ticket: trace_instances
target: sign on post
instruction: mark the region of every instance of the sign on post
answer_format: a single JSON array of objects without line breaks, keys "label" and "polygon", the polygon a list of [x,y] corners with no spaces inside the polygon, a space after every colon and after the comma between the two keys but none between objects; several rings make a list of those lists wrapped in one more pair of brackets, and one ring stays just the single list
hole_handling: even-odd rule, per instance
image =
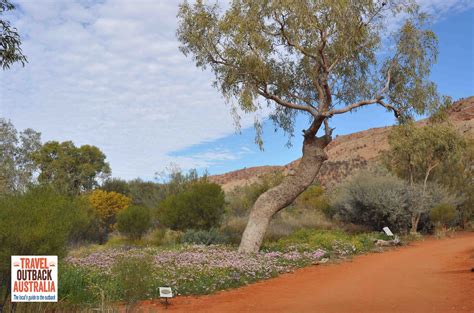
[{"label": "sign on post", "polygon": [[57,256],[11,256],[11,302],[58,302],[58,295],[57,291],[58,287],[58,260]]},{"label": "sign on post", "polygon": [[389,228],[390,227],[384,227],[383,230],[384,231],[386,235],[390,236],[394,236],[394,235]]},{"label": "sign on post", "polygon": [[173,296],[172,290],[171,287],[159,287],[159,291],[161,299],[162,298],[172,298]]}]

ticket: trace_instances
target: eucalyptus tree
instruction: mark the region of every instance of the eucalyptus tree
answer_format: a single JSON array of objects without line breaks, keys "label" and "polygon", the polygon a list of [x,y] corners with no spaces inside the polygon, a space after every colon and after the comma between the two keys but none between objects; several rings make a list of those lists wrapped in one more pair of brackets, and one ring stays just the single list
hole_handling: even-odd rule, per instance
[{"label": "eucalyptus tree", "polygon": [[[270,119],[288,135],[293,136],[296,117],[301,114],[309,118],[308,126],[303,132],[303,155],[298,167],[277,186],[262,194],[254,204],[239,249],[242,253],[258,251],[271,218],[274,214],[288,205],[313,182],[327,156],[324,149],[332,139],[331,117],[372,105],[379,105],[403,119],[414,114],[421,114],[439,102],[435,84],[428,80],[431,65],[435,62],[437,54],[437,42],[435,34],[430,30],[426,16],[422,14],[414,3],[385,2],[370,0],[351,1],[341,0],[233,0],[226,9],[221,9],[218,4],[207,4],[198,0],[195,4],[182,3],[178,14],[179,24],[177,32],[183,53],[192,57],[198,67],[211,69],[215,76],[215,85],[222,94],[244,112],[254,112],[266,104],[271,112]],[[256,123],[257,133],[256,141],[261,144],[261,123]]]},{"label": "eucalyptus tree", "polygon": [[469,150],[471,144],[456,131],[452,125],[445,123],[430,122],[422,128],[411,122],[393,128],[389,136],[390,149],[384,155],[386,166],[400,177],[405,179],[413,186],[418,183],[421,187],[421,200],[411,208],[412,213],[411,222],[411,232],[416,234],[421,216],[432,208],[426,198],[428,182],[432,181],[453,188],[456,192],[469,190],[462,185],[469,186],[472,179],[472,170],[469,164]]},{"label": "eucalyptus tree", "polygon": [[13,63],[18,62],[24,65],[27,61],[26,56],[22,52],[21,45],[21,41],[20,37],[16,28],[12,27],[9,21],[4,18],[5,12],[10,11],[15,9],[15,6],[7,0],[0,0],[0,67],[5,70],[9,68]]},{"label": "eucalyptus tree", "polygon": [[61,142],[53,141],[49,141],[44,144],[36,151],[32,155],[32,159],[38,170],[38,182],[42,184],[49,184],[62,193],[72,195],[77,195],[82,192],[91,190],[99,186],[99,181],[105,181],[110,176],[111,170],[104,153],[97,147],[89,145],[83,145],[77,148],[72,141]]},{"label": "eucalyptus tree", "polygon": [[41,134],[31,129],[26,129],[20,132],[18,132],[12,123],[6,119],[0,118],[0,195],[4,195],[16,192],[24,192],[27,188],[34,180],[34,174],[37,168],[32,158],[34,153],[40,149],[41,145]]}]

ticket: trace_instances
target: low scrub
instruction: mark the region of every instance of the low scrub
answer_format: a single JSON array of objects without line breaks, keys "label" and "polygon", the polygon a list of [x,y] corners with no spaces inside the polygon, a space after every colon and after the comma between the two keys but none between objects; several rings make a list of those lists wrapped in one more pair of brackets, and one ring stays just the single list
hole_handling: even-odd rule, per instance
[{"label": "low scrub", "polygon": [[373,242],[377,239],[389,239],[385,236],[378,233],[366,233],[351,235],[341,231],[335,230],[323,230],[303,229],[293,233],[292,235],[281,239],[275,242],[266,244],[265,248],[269,250],[278,251],[289,251],[293,250],[302,251],[312,251],[317,249],[321,249],[327,251],[328,255],[337,256],[346,256],[358,253],[366,252],[371,250],[375,247]]},{"label": "low scrub", "polygon": [[212,228],[209,230],[189,230],[184,233],[181,239],[181,242],[187,244],[207,245],[218,244],[224,244],[229,242],[229,238],[225,234],[220,232],[217,228]]}]

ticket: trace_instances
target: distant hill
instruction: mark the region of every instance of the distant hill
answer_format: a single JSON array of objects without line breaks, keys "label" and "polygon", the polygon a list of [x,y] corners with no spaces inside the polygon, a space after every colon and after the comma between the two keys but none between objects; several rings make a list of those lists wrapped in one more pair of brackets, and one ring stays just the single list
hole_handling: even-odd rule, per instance
[{"label": "distant hill", "polygon": [[[378,158],[382,152],[388,149],[388,136],[391,126],[386,127],[374,128],[346,135],[337,136],[326,148],[329,158],[322,167],[317,179],[323,186],[332,186],[349,175],[355,170],[365,167],[373,162],[377,162]],[[226,192],[236,187],[255,182],[263,175],[282,171],[286,173],[298,164],[299,159],[283,166],[261,166],[241,169],[223,174],[210,176],[210,180],[221,185]],[[455,102],[449,112],[449,118],[451,122],[459,132],[470,138],[474,138],[474,96],[459,100]],[[426,120],[422,120],[416,123],[421,125],[425,124]]]}]

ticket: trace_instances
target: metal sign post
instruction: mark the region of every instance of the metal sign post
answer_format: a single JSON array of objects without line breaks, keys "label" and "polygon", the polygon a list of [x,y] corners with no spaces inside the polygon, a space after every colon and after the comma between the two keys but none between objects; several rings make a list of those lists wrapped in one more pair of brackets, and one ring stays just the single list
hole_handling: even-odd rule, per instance
[{"label": "metal sign post", "polygon": [[170,287],[159,287],[160,298],[164,298],[165,300],[165,308],[166,310],[169,304],[168,299],[173,297],[172,288]]}]

